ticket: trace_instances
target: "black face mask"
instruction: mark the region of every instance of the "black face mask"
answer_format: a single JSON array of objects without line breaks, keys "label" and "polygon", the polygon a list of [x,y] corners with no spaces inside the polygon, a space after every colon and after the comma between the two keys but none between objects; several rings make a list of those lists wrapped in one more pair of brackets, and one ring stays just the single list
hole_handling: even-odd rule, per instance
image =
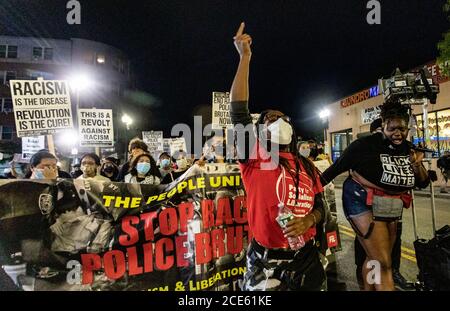
[{"label": "black face mask", "polygon": [[114,167],[110,166],[105,166],[103,170],[104,172],[110,174],[114,172]]},{"label": "black face mask", "polygon": [[310,151],[311,149],[310,153],[310,157],[313,157],[311,158],[316,159],[319,154],[317,148],[311,148]]}]

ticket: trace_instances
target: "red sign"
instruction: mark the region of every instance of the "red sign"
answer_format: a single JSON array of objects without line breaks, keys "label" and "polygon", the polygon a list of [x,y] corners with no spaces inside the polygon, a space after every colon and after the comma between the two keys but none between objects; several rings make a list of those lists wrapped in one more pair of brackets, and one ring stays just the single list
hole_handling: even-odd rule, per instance
[{"label": "red sign", "polygon": [[336,247],[338,246],[338,242],[337,235],[336,231],[332,231],[332,232],[327,233],[327,242],[328,248]]}]

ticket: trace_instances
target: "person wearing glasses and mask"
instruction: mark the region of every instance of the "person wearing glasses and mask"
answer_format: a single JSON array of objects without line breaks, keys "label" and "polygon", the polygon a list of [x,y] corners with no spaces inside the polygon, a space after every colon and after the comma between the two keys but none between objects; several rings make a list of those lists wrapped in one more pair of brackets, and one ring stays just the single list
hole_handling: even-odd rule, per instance
[{"label": "person wearing glasses and mask", "polygon": [[[319,258],[319,253],[314,241],[316,226],[323,218],[322,186],[312,163],[298,154],[296,134],[288,116],[278,110],[267,110],[261,113],[255,130],[248,107],[249,95],[248,83],[252,38],[244,32],[244,23],[242,23],[233,41],[241,58],[231,89],[231,96],[230,112],[232,121],[235,126],[236,145],[241,173],[247,196],[248,222],[253,236],[247,251],[247,271],[244,276],[242,290],[323,290],[326,286],[325,272]],[[290,210],[293,217],[282,230],[276,219],[282,208]],[[298,245],[288,241],[304,241]]]},{"label": "person wearing glasses and mask", "polygon": [[78,179],[92,179],[102,181],[110,181],[110,179],[99,174],[98,170],[100,166],[100,159],[97,154],[93,153],[84,154],[80,161],[80,166],[83,173],[82,175],[77,178]]}]

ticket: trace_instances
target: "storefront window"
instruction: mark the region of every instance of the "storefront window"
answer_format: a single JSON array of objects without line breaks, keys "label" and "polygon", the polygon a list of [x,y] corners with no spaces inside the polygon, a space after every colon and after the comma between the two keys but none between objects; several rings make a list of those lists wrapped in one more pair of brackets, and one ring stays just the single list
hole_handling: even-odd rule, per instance
[{"label": "storefront window", "polygon": [[437,112],[437,121],[439,145],[439,155],[441,155],[446,151],[450,150],[450,109],[449,109]]},{"label": "storefront window", "polygon": [[430,137],[430,141],[428,144],[424,144],[424,137],[425,135],[423,125],[423,115],[416,115],[417,127],[417,134],[413,138],[413,143],[416,145],[425,146],[433,150],[433,157],[438,157],[442,155],[445,150],[450,150],[450,109],[441,111],[428,113],[428,128]]},{"label": "storefront window", "polygon": [[349,129],[344,131],[336,132],[331,134],[332,142],[332,160],[333,162],[337,160],[342,154],[342,153],[348,146],[351,142],[353,138],[352,131],[353,130]]}]

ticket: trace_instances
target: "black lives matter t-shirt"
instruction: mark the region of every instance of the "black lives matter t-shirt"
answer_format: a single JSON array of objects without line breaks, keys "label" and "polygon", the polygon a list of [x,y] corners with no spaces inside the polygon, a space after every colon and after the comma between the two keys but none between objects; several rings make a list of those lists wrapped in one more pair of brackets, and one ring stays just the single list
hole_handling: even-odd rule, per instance
[{"label": "black lives matter t-shirt", "polygon": [[387,138],[386,140],[381,132],[373,135],[361,138],[351,143],[336,162],[323,173],[323,179],[327,182],[331,181],[340,174],[351,169],[355,171],[372,183],[386,190],[391,191],[399,192],[411,189],[415,186],[415,179],[409,156],[412,144],[406,140],[399,146],[393,145]]}]

